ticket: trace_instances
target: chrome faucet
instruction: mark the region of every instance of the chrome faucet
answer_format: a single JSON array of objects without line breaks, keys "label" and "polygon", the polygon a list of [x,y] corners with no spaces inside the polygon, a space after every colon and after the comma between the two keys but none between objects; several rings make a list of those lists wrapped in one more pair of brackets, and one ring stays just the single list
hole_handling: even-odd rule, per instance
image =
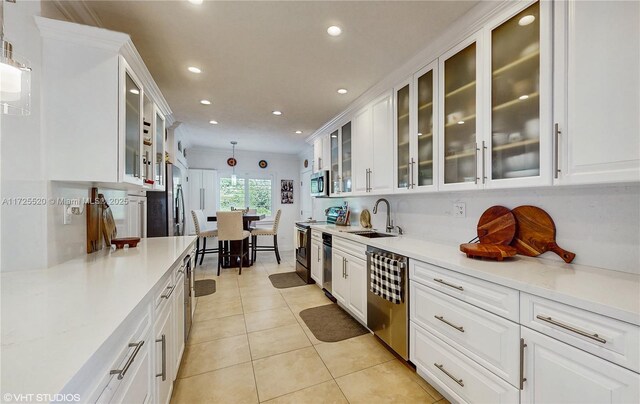
[{"label": "chrome faucet", "polygon": [[394,229],[393,223],[390,217],[390,205],[388,201],[385,198],[381,198],[376,201],[373,209],[373,213],[377,215],[378,205],[381,201],[385,203],[387,208],[386,227],[386,232],[389,233]]}]

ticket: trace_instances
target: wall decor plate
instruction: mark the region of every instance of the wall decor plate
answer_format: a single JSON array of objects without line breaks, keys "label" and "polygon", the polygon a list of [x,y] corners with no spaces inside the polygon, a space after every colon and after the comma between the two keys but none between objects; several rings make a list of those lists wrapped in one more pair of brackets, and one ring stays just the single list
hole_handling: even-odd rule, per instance
[{"label": "wall decor plate", "polygon": [[234,158],[232,157],[227,159],[227,164],[232,167],[236,166],[237,164],[237,160]]},{"label": "wall decor plate", "polygon": [[266,160],[260,160],[258,164],[260,168],[264,169],[265,168],[269,165],[268,164]]},{"label": "wall decor plate", "polygon": [[306,160],[305,158],[304,163],[304,168],[307,168],[309,163],[307,158]]}]

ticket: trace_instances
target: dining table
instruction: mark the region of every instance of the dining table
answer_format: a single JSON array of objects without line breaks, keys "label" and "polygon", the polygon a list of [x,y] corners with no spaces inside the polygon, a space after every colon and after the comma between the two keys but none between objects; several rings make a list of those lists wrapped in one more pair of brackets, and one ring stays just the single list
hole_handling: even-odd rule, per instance
[{"label": "dining table", "polygon": [[[252,265],[251,255],[249,252],[249,239],[243,243],[239,241],[231,241],[228,247],[232,255],[241,255],[241,244],[242,246],[242,252],[243,256],[242,267],[248,267]],[[243,230],[250,230],[251,223],[265,219],[265,214],[248,213],[243,215]],[[238,267],[238,261],[225,258],[222,265],[223,268],[234,268]],[[208,214],[207,219],[208,222],[216,222],[218,218],[214,215],[210,216]]]}]

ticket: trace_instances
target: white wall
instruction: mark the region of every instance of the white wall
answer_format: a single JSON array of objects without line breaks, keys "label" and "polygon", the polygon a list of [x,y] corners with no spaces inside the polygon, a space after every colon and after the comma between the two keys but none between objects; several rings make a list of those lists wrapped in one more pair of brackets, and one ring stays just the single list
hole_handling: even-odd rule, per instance
[{"label": "white wall", "polygon": [[[299,167],[300,161],[297,155],[267,153],[236,150],[236,158],[238,162],[236,169],[236,175],[269,175],[273,177],[273,205],[274,210],[282,209],[278,238],[279,246],[282,251],[294,250],[293,241],[293,233],[294,223],[300,219],[300,194],[299,187],[295,186],[294,197],[294,204],[280,204],[280,184],[282,179],[294,180],[294,185],[299,184]],[[190,148],[187,152],[188,165],[190,169],[214,169],[218,171],[218,177],[227,173],[231,173],[232,169],[227,165],[226,161],[232,155],[231,144],[228,149],[196,148]],[[258,161],[265,159],[268,163],[268,167],[262,170],[258,165]]]},{"label": "white wall", "polygon": [[[628,185],[577,187],[552,187],[531,189],[447,192],[433,194],[384,196],[390,201],[394,224],[402,226],[406,235],[416,238],[439,241],[451,244],[466,243],[476,235],[476,224],[483,211],[494,205],[501,205],[512,208],[522,205],[534,205],[545,209],[551,216],[556,224],[558,245],[577,254],[574,263],[640,274],[640,184]],[[359,214],[365,207],[371,211],[377,197],[346,198],[352,208],[351,224],[359,224]],[[319,218],[327,206],[339,205],[338,200],[314,198],[314,217]],[[384,231],[387,210],[382,204],[377,215],[372,215],[373,226]],[[466,218],[453,217],[453,202],[466,202]],[[560,260],[558,256],[549,252],[541,256],[545,259]]]}]

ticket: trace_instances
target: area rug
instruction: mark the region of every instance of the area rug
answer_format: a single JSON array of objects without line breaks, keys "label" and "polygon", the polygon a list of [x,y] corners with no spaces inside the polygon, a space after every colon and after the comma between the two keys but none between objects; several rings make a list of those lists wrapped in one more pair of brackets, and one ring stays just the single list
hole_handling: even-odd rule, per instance
[{"label": "area rug", "polygon": [[285,273],[280,273],[269,275],[269,279],[274,287],[280,289],[302,286],[307,285],[296,272],[287,272]]},{"label": "area rug", "polygon": [[198,297],[204,296],[212,294],[216,292],[216,280],[210,279],[205,279],[203,280],[196,280],[194,288],[195,290],[195,296]]},{"label": "area rug", "polygon": [[300,312],[300,316],[318,340],[325,342],[336,342],[362,335],[370,332],[336,304],[329,304],[304,310]]}]

